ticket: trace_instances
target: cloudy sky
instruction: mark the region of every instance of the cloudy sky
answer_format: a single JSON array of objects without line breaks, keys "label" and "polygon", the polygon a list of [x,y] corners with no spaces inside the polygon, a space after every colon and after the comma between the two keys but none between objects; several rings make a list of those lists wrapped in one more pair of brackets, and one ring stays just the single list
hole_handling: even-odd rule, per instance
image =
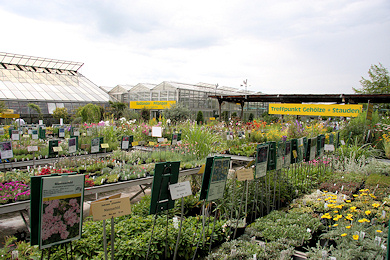
[{"label": "cloudy sky", "polygon": [[353,93],[352,87],[359,88],[361,76],[366,77],[371,65],[381,63],[390,70],[390,0],[384,0],[237,0],[199,0],[195,1],[177,0],[118,0],[114,1],[92,0],[40,0],[0,0],[0,19],[1,29],[0,52],[4,52],[80,62],[85,63],[80,72],[98,85],[113,87],[119,84],[158,83],[165,81],[174,81],[194,84],[202,82],[239,88],[244,79],[248,79],[248,90],[270,93]]}]

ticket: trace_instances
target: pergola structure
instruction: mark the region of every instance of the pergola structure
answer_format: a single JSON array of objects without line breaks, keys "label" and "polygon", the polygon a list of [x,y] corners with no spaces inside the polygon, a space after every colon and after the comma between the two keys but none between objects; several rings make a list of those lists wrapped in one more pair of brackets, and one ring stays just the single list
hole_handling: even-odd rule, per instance
[{"label": "pergola structure", "polygon": [[241,118],[243,118],[243,114],[245,103],[250,102],[257,102],[280,103],[327,103],[346,104],[371,103],[390,103],[390,94],[256,94],[250,95],[244,95],[222,96],[217,95],[209,96],[211,98],[217,98],[219,105],[219,113],[221,116],[221,107],[223,102],[235,103],[241,105]]}]

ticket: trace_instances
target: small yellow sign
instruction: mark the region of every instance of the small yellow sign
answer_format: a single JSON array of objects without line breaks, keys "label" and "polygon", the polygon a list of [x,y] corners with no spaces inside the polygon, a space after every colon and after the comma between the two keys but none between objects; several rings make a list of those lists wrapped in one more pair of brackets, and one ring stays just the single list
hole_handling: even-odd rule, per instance
[{"label": "small yellow sign", "polygon": [[298,156],[297,151],[295,150],[292,151],[293,155],[293,157],[295,160]]},{"label": "small yellow sign", "polygon": [[149,145],[154,146],[156,144],[154,142],[150,141],[149,140]]},{"label": "small yellow sign", "polygon": [[274,114],[297,115],[301,115],[322,116],[357,117],[362,111],[362,105],[337,105],[331,104],[333,105],[315,104],[284,104],[274,103],[269,105],[269,114]]},{"label": "small yellow sign", "polygon": [[204,174],[205,170],[205,164],[203,164],[200,169],[199,168],[198,174]]},{"label": "small yellow sign", "polygon": [[92,202],[91,204],[93,216],[93,220],[96,221],[108,219],[112,217],[117,217],[127,215],[131,213],[130,203],[130,199],[127,197],[123,197],[125,198],[111,199],[107,200],[98,202]]},{"label": "small yellow sign", "polygon": [[254,179],[253,169],[251,168],[245,168],[236,171],[237,176],[237,180],[239,181],[252,180]]},{"label": "small yellow sign", "polygon": [[62,147],[60,146],[56,147],[53,147],[53,151],[55,152],[59,152],[63,151]]},{"label": "small yellow sign", "polygon": [[214,121],[215,119],[215,117],[210,117],[209,120]]},{"label": "small yellow sign", "polygon": [[107,143],[102,143],[101,146],[101,148],[109,148],[109,144]]},{"label": "small yellow sign", "polygon": [[164,109],[169,108],[173,105],[176,104],[176,101],[130,101],[130,109],[140,109],[144,108],[149,109]]},{"label": "small yellow sign", "polygon": [[138,142],[136,141],[134,142],[132,142],[132,146],[138,146]]}]

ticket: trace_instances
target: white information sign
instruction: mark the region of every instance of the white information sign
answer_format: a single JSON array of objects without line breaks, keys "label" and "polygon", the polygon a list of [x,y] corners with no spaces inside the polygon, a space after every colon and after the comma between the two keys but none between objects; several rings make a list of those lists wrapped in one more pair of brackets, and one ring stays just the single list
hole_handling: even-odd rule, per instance
[{"label": "white information sign", "polygon": [[20,134],[18,130],[12,130],[11,134],[12,132],[12,138],[11,136],[12,140],[20,140]]},{"label": "white information sign", "polygon": [[162,127],[152,127],[152,137],[162,137]]},{"label": "white information sign", "polygon": [[185,181],[185,182],[178,183],[169,185],[169,188],[172,200],[175,200],[184,197],[192,195],[191,186],[189,181]]},{"label": "white information sign", "polygon": [[8,141],[6,142],[1,142],[0,145],[0,151],[1,159],[9,159],[13,157],[12,141]]},{"label": "white information sign", "polygon": [[69,175],[45,177],[42,178],[42,183],[40,217],[40,234],[39,245],[41,249],[50,247],[54,245],[71,241],[81,237],[84,188],[84,175],[79,174],[77,175]]}]

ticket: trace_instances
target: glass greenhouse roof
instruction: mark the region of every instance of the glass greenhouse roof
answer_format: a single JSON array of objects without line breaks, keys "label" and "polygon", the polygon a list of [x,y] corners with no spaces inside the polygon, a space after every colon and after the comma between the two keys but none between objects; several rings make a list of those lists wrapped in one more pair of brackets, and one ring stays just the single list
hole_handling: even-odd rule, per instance
[{"label": "glass greenhouse roof", "polygon": [[23,55],[0,52],[0,63],[3,63],[13,65],[18,65],[34,67],[42,68],[55,69],[67,70],[74,71],[78,71],[83,64],[84,63],[79,62],[67,61],[52,59],[36,57]]},{"label": "glass greenhouse roof", "polygon": [[52,60],[48,59],[31,57],[28,59],[21,55],[14,55],[14,58],[9,54],[0,53],[0,99],[28,100],[35,101],[86,102],[108,102],[109,96],[105,91],[101,89],[77,71],[82,65],[82,63],[78,63]]}]

